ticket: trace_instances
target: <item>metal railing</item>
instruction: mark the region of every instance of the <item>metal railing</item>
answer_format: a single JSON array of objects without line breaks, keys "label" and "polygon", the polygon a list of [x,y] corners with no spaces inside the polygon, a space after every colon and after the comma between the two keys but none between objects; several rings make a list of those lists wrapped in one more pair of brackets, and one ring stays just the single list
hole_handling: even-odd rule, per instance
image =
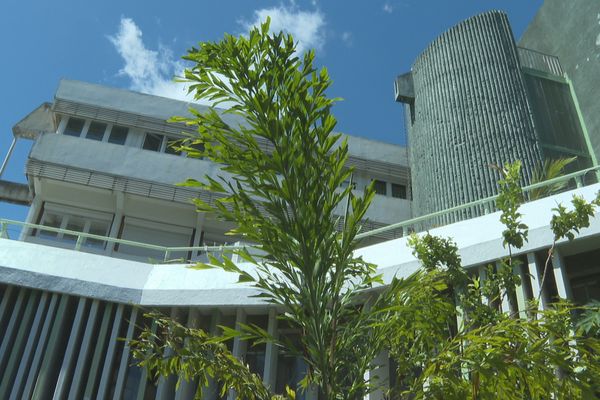
[{"label": "metal railing", "polygon": [[[436,227],[447,225],[448,223],[438,223],[442,220],[450,220],[454,219],[456,221],[468,218],[456,218],[457,215],[465,214],[475,216],[479,216],[497,211],[495,202],[499,195],[496,195],[429,214],[421,216],[373,230],[358,234],[355,238],[362,239],[378,236],[384,236],[388,238],[397,238],[413,232],[421,232]],[[587,174],[595,172],[594,180],[598,179],[597,175],[600,171],[600,166],[596,166],[568,174],[542,182],[530,185],[522,188],[524,201],[535,200],[530,197],[533,191],[558,185],[565,184],[565,190],[569,190],[568,184],[574,182],[576,187],[581,187],[586,185],[585,178]]]},{"label": "metal railing", "polygon": [[[103,255],[109,245],[118,245],[129,246],[141,249],[156,251],[162,253],[162,262],[170,262],[173,254],[180,253],[199,252],[207,254],[210,253],[219,255],[234,250],[242,248],[253,248],[253,246],[246,244],[207,246],[196,246],[174,247],[164,246],[99,235],[92,234],[76,231],[7,219],[0,218],[0,238],[10,239],[8,232],[9,226],[17,226],[23,229],[56,233],[76,238],[73,247],[66,248],[78,251],[86,249],[85,245],[86,241],[90,239],[94,241],[106,243],[106,247],[103,248],[101,252],[93,252],[98,254]],[[128,254],[116,252],[111,256],[128,256]],[[63,247],[71,242],[69,241],[59,241],[58,241]],[[181,262],[188,262],[188,259]],[[88,249],[94,249],[93,247]]]},{"label": "metal railing", "polygon": [[[0,238],[9,238],[8,231],[8,226],[17,226],[23,229],[51,232],[76,238],[72,250],[81,251],[88,239],[98,242],[106,243],[104,249],[108,248],[108,244],[128,246],[161,252],[163,262],[168,262],[173,254],[195,252],[220,254],[244,247],[257,249],[248,244],[208,246],[170,247],[139,242],[69,230],[7,219],[0,219]],[[451,222],[439,224],[439,220],[461,220],[460,215],[478,216],[497,211],[495,203],[498,195],[489,197],[397,223],[358,234],[355,238],[360,239],[375,237],[382,239],[391,239],[404,236],[408,233],[424,231],[431,228],[446,225]],[[594,173],[594,180],[597,181],[600,170],[600,166],[595,166],[542,182],[527,186],[522,189],[524,196],[525,202],[532,200],[531,195],[533,191],[559,185],[565,185],[565,190],[569,189],[568,183],[574,182],[574,186],[581,187],[586,185],[585,179],[587,174]],[[111,256],[116,257],[127,254],[116,251]],[[61,241],[62,247],[70,242]]]},{"label": "metal railing", "polygon": [[518,47],[518,53],[521,65],[523,67],[544,72],[550,74],[562,77],[566,74],[560,63],[558,57],[522,47]]}]

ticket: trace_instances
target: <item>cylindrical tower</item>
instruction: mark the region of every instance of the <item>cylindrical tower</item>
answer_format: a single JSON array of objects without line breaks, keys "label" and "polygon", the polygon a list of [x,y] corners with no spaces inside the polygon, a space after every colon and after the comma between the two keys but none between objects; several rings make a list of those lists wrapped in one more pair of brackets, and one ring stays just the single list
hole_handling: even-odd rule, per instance
[{"label": "cylindrical tower", "polygon": [[468,19],[439,36],[418,58],[411,69],[414,88],[414,101],[409,108],[407,121],[409,135],[410,161],[413,184],[413,202],[416,215],[423,215],[487,197],[496,194],[498,174],[489,165],[501,165],[508,161],[522,160],[524,181],[529,182],[533,168],[541,162],[542,155],[536,139],[532,116],[519,63],[516,46],[506,13],[492,11]]}]

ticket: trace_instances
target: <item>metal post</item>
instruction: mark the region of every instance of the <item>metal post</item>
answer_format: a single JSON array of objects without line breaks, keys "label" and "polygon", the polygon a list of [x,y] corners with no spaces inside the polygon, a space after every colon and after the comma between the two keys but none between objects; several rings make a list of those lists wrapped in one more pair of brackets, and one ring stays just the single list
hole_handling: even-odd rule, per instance
[{"label": "metal post", "polygon": [[75,250],[78,251],[80,250],[83,243],[84,239],[81,235],[78,235],[77,240],[75,246]]},{"label": "metal post", "polygon": [[13,139],[10,146],[8,151],[0,168],[0,178],[1,178],[4,172],[16,144],[17,137],[13,136]]},{"label": "metal post", "polygon": [[9,239],[7,228],[7,224],[8,225],[5,221],[0,221],[0,238]]}]

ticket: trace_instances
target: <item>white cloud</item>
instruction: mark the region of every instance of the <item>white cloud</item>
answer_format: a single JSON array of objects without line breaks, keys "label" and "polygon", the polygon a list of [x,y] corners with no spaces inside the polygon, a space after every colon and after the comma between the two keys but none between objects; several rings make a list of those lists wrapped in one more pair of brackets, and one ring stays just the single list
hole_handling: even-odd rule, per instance
[{"label": "white cloud", "polygon": [[351,47],[353,44],[353,37],[351,32],[347,31],[345,32],[343,32],[341,37],[343,42],[347,45],[345,46]]},{"label": "white cloud", "polygon": [[260,9],[254,11],[254,20],[250,21],[242,21],[241,23],[245,30],[258,26],[270,16],[271,22],[270,29],[274,32],[284,31],[291,34],[297,42],[297,51],[300,53],[312,48],[319,50],[324,46],[325,40],[325,16],[318,10],[312,11],[307,11],[299,10],[293,2],[288,6],[282,5],[278,7]]},{"label": "white cloud", "polygon": [[108,38],[124,61],[124,65],[118,73],[130,79],[130,89],[150,94],[188,101],[192,101],[192,96],[188,96],[186,86],[180,83],[176,83],[172,80],[175,75],[182,76],[184,68],[181,62],[175,60],[171,50],[165,46],[158,46],[158,50],[151,50],[146,47],[142,39],[142,31],[131,18],[121,18],[119,29],[115,35]]},{"label": "white cloud", "polygon": [[394,8],[391,4],[386,2],[383,6],[382,8],[384,12],[392,14],[391,13],[393,12]]}]

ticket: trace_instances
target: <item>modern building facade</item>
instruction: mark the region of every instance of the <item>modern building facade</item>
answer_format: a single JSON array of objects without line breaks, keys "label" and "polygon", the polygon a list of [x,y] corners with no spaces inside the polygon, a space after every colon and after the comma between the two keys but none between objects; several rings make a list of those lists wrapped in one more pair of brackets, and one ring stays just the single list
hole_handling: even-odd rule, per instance
[{"label": "modern building facade", "polygon": [[[492,166],[519,159],[523,165],[523,184],[530,183],[534,172],[545,160],[577,156],[576,162],[571,166],[572,170],[579,170],[597,164],[583,120],[579,118],[578,101],[568,76],[557,57],[517,46],[506,14],[499,11],[491,11],[470,18],[449,29],[428,46],[415,62],[411,71],[398,77],[396,81],[396,100],[405,103],[405,109],[413,184],[414,215],[428,214],[494,195],[497,190],[498,173]],[[447,222],[471,216],[455,214]]]},{"label": "modern building facade", "polygon": [[[142,314],[147,309],[158,309],[185,324],[216,333],[218,325],[257,324],[273,334],[292,337],[298,333],[278,324],[277,309],[261,302],[252,288],[236,282],[238,277],[219,270],[194,271],[186,268],[186,261],[204,259],[239,240],[223,235],[230,228],[210,215],[197,213],[189,200],[195,196],[211,202],[213,194],[173,185],[190,177],[224,175],[217,164],[176,153],[168,143],[185,135],[187,128],[164,122],[169,116],[187,114],[188,103],[80,82],[63,80],[52,101],[37,108],[13,127],[15,138],[35,141],[26,165],[27,185],[0,181],[0,195],[4,200],[31,205],[26,222],[0,218],[0,399],[192,399],[197,383],[188,381],[176,389],[175,378],[155,379],[134,365],[126,339],[136,337],[143,326],[153,326]],[[539,134],[542,111],[570,104],[579,108],[560,60],[516,47],[506,17],[496,11],[467,20],[438,38],[417,61],[411,74],[396,79],[396,98],[406,103],[410,125],[410,149],[349,136],[350,162],[357,169],[352,184],[358,192],[373,180],[377,194],[369,213],[358,255],[377,265],[385,281],[410,274],[420,268],[402,235],[438,224],[430,233],[455,239],[465,268],[483,277],[484,267],[506,256],[499,217],[494,209],[495,177],[482,163],[501,163],[512,158],[526,159],[528,172],[555,146],[565,154],[575,154],[575,146],[564,148]],[[522,205],[523,220],[530,227],[529,242],[514,254],[524,262],[514,269],[523,281],[514,294],[521,309],[527,300],[541,295],[541,308],[559,296],[582,304],[600,297],[600,219],[598,214],[573,242],[560,241],[550,262],[550,272],[541,286],[545,255],[552,244],[551,211],[558,203],[568,204],[573,194],[592,200],[600,188],[584,163],[570,180],[577,184],[570,190]],[[237,339],[229,347],[277,391],[300,380],[306,370],[301,360],[280,353],[271,345],[251,347]],[[533,89],[570,94],[559,103],[534,102]],[[460,208],[427,217],[412,217],[454,206]],[[204,389],[208,399],[219,398],[213,384]],[[376,373],[386,379],[385,354]],[[580,119],[565,126],[576,131]],[[299,398],[316,399],[310,390]],[[414,177],[411,189],[409,163]],[[379,391],[370,398],[383,399]]]}]

